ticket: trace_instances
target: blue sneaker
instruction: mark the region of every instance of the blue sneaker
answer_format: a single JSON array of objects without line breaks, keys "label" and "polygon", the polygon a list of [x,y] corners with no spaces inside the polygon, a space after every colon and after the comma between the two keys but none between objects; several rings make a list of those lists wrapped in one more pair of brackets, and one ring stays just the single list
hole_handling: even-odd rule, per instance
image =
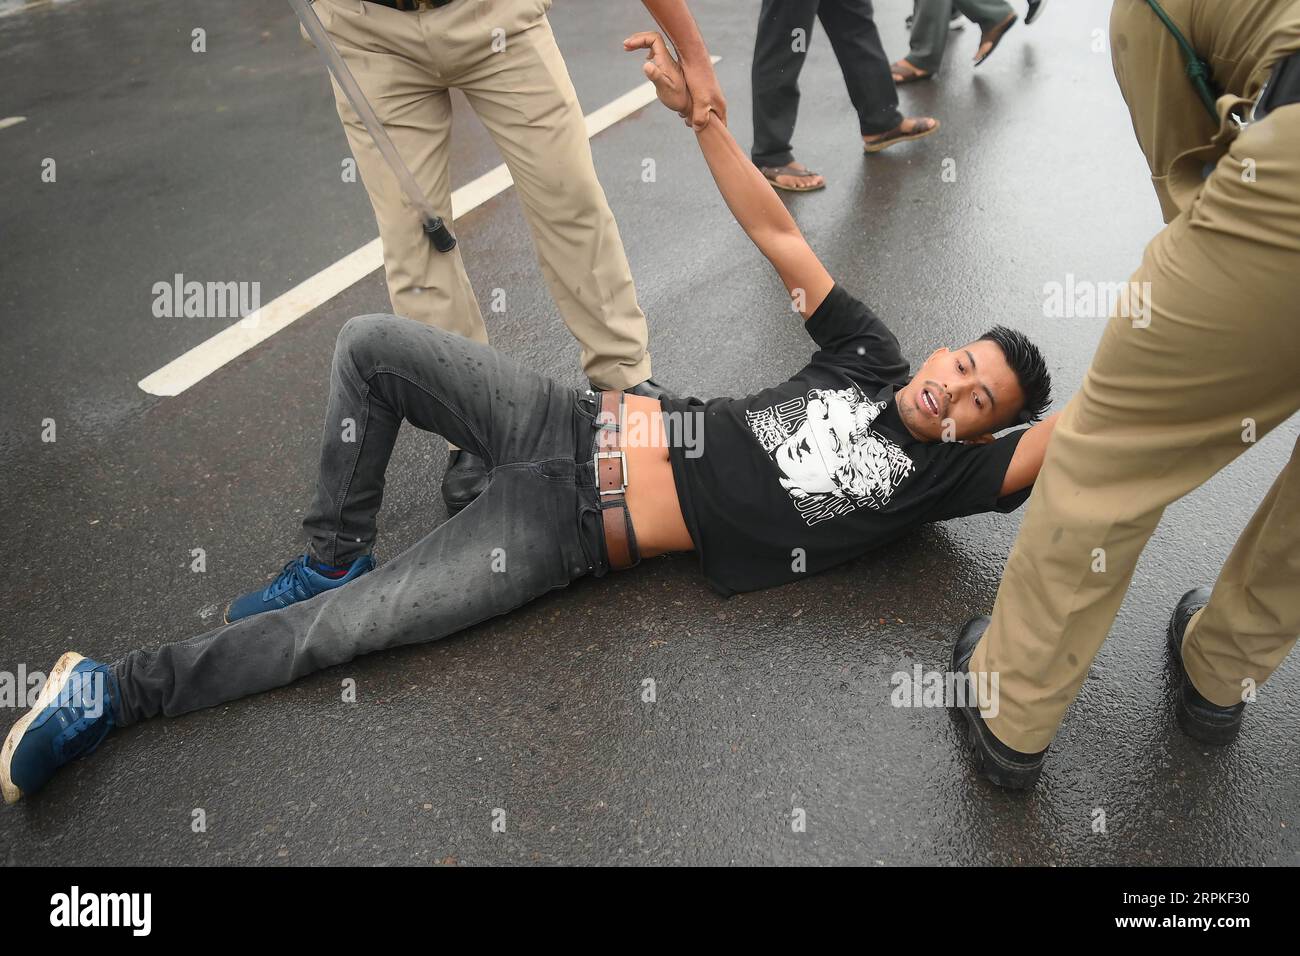
[{"label": "blue sneaker", "polygon": [[6,803],[12,803],[44,786],[59,767],[94,750],[115,725],[110,698],[117,692],[116,681],[108,666],[69,651],[59,658],[30,711],[11,728],[0,750],[0,788]]},{"label": "blue sneaker", "polygon": [[263,612],[279,609],[347,584],[375,567],[373,556],[365,555],[353,562],[346,574],[336,578],[320,574],[308,565],[308,556],[304,554],[286,564],[277,578],[265,589],[248,593],[232,601],[225,611],[224,622],[228,623]]}]

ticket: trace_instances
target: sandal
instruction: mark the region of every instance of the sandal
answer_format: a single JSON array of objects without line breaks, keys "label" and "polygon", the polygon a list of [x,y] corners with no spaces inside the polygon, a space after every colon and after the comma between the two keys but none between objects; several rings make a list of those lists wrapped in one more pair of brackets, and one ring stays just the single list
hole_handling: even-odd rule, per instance
[{"label": "sandal", "polygon": [[991,44],[981,56],[978,52],[973,65],[978,66],[990,57],[1007,31],[1017,22],[1018,18],[1015,14],[1010,14],[1008,18],[986,32],[982,32],[978,49],[983,49],[985,44]]},{"label": "sandal", "polygon": [[825,181],[817,185],[789,185],[777,182],[778,176],[801,177],[819,176],[817,172],[807,168],[796,168],[792,163],[777,167],[759,166],[760,171],[763,175],[775,188],[793,192],[805,192],[819,190],[825,188]]},{"label": "sandal", "polygon": [[937,119],[926,117],[915,119],[913,127],[910,131],[905,131],[903,127],[907,120],[894,129],[889,131],[877,139],[864,143],[864,153],[869,154],[877,152],[897,143],[923,138],[938,130],[940,123]]},{"label": "sandal", "polygon": [[903,85],[914,82],[931,79],[934,73],[921,70],[904,58],[891,65],[891,75],[896,85]]}]

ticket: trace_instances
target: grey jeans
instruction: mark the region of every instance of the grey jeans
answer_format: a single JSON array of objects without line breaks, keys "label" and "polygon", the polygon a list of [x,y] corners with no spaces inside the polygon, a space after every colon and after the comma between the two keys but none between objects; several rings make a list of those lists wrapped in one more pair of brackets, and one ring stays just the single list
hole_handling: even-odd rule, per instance
[{"label": "grey jeans", "polygon": [[484,458],[490,470],[490,485],[478,499],[399,556],[350,583],[284,609],[259,614],[153,650],[134,650],[112,666],[121,692],[113,710],[121,726],[155,715],[181,714],[281,686],[307,674],[383,648],[435,640],[506,612],[589,573],[603,575],[608,569],[591,462],[595,436],[595,398],[528,371],[490,347],[408,319],[377,315],[352,318],[339,333],[334,356],[315,501],[303,522],[312,555],[326,563],[345,564],[372,549],[387,464],[402,421],[435,433]]}]

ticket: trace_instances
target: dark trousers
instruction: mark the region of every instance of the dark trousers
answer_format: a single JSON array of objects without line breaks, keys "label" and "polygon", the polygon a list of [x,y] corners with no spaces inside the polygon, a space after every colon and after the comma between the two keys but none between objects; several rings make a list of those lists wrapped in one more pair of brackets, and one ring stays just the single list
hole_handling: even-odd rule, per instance
[{"label": "dark trousers", "polygon": [[752,66],[754,142],[751,157],[759,166],[781,166],[793,161],[791,144],[800,96],[798,82],[815,19],[819,19],[829,38],[858,116],[862,135],[878,134],[896,128],[902,121],[896,89],[874,20],[871,0],[763,0]]},{"label": "dark trousers", "polygon": [[438,434],[483,457],[491,471],[490,486],[477,500],[403,553],[351,583],[283,609],[256,615],[153,650],[135,650],[112,666],[121,691],[114,711],[120,725],[162,713],[170,717],[281,686],[302,676],[376,650],[437,639],[513,609],[589,573],[603,575],[607,569],[591,460],[595,435],[595,398],[522,368],[492,348],[411,320],[382,315],[352,318],[339,333],[334,357],[315,500],[304,522],[312,555],[328,563],[347,563],[372,549],[388,461],[402,421]]}]

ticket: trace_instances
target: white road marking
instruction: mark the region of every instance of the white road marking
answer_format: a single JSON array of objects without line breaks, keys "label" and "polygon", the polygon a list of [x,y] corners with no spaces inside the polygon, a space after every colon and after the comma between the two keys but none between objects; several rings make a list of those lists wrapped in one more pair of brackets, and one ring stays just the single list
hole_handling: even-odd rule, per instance
[{"label": "white road marking", "polygon": [[0,130],[14,126],[26,121],[27,117],[23,116],[10,116],[8,117],[0,118]]},{"label": "white road marking", "polygon": [[[381,239],[376,238],[190,350],[141,380],[137,385],[147,393],[162,397],[178,395],[274,334],[342,292],[383,265]],[[454,191],[451,198],[453,219],[458,219],[511,186],[512,180],[506,165],[501,165]],[[589,138],[655,101],[654,85],[648,81],[584,117]]]},{"label": "white road marking", "polygon": [[10,0],[0,8],[0,18],[16,15],[46,6],[57,5],[71,1],[69,0]]}]

